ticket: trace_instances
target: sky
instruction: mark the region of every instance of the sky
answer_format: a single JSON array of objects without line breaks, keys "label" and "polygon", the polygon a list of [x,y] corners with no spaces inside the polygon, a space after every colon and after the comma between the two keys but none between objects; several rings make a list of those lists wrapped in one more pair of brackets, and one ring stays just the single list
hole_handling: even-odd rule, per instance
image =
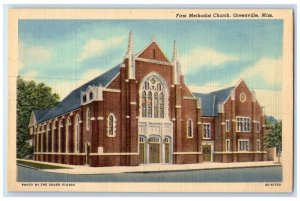
[{"label": "sky", "polygon": [[133,32],[134,38],[134,50],[136,54],[145,48],[151,41],[153,36],[170,61],[172,58],[173,41],[176,40],[179,58],[186,83],[192,91],[205,93],[236,85],[240,79],[244,79],[251,90],[255,90],[259,103],[266,108],[266,114],[281,118],[282,104],[281,86],[282,82],[282,50],[283,20],[278,20],[19,20],[19,75],[26,80],[33,80],[44,83],[52,87],[53,91],[59,94],[62,99],[74,89],[111,68],[122,62],[127,50],[129,30]]}]

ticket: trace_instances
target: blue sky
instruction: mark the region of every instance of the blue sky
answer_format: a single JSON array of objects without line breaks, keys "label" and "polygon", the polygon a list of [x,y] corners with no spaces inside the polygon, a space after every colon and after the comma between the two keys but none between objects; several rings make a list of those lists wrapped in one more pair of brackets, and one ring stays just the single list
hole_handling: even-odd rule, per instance
[{"label": "blue sky", "polygon": [[[171,59],[173,41],[176,40],[183,72],[185,76],[186,83],[194,90],[205,92],[236,84],[239,79],[243,78],[251,89],[272,92],[274,97],[281,93],[282,57],[282,38],[283,24],[282,20],[176,20],[64,20],[19,20],[19,74],[28,80],[32,79],[44,82],[53,87],[54,91],[60,94],[63,99],[71,90],[121,62],[125,55],[127,48],[129,31],[132,30],[134,35],[134,48],[137,53],[151,42],[151,39],[154,35],[163,52]],[[277,99],[281,102],[281,95]]]}]

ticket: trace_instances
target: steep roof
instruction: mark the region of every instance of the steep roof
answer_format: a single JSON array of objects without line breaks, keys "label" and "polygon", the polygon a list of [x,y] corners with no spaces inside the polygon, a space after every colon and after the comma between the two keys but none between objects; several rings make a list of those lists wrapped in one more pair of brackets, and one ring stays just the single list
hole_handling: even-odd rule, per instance
[{"label": "steep roof", "polygon": [[193,92],[193,94],[196,98],[197,97],[201,98],[202,110],[202,115],[211,117],[219,115],[218,114],[218,103],[223,102],[230,96],[231,92],[235,87],[233,86],[234,87],[230,87],[220,90],[205,94],[203,93],[199,93]]},{"label": "steep roof", "polygon": [[36,121],[38,122],[44,115],[48,113],[49,109],[42,109],[40,110],[34,110],[32,111],[34,115]]},{"label": "steep roof", "polygon": [[86,90],[90,85],[93,86],[100,86],[107,87],[108,84],[118,75],[120,67],[120,63],[118,65],[99,76],[90,81],[74,90],[57,105],[54,107],[48,110],[48,112],[42,116],[38,121],[37,119],[37,123],[40,123],[51,119],[55,117],[72,111],[80,107],[81,102],[80,95],[81,97],[81,92]]}]

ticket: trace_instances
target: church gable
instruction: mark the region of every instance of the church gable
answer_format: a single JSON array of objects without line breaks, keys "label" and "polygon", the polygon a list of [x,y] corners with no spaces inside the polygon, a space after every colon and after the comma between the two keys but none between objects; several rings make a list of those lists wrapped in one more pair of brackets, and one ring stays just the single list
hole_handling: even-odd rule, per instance
[{"label": "church gable", "polygon": [[149,46],[138,55],[138,58],[140,58],[154,60],[166,62],[169,62],[167,58],[164,53],[163,53],[159,47],[156,42],[152,42]]}]

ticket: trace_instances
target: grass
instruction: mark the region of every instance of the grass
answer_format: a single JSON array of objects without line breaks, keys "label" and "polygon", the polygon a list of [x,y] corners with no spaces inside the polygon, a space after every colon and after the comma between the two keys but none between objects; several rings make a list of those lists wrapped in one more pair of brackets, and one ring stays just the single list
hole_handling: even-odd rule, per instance
[{"label": "grass", "polygon": [[17,164],[28,166],[33,168],[42,169],[72,169],[70,168],[57,165],[53,165],[40,163],[34,161],[30,162],[32,161],[25,161],[17,160]]}]

